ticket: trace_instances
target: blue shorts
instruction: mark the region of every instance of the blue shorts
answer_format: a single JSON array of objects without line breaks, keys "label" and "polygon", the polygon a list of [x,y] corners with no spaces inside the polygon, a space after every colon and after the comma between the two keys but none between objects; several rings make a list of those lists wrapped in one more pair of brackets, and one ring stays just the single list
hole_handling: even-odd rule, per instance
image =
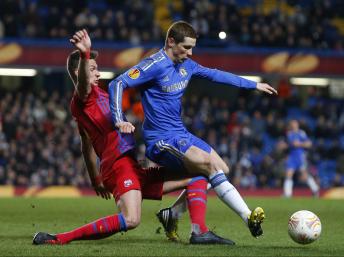
[{"label": "blue shorts", "polygon": [[286,170],[290,170],[291,169],[295,171],[306,170],[307,168],[307,162],[305,157],[294,157],[290,156],[287,158],[286,165]]},{"label": "blue shorts", "polygon": [[147,146],[146,151],[146,156],[151,160],[159,165],[163,166],[169,169],[178,171],[185,170],[183,163],[185,153],[191,146],[195,146],[199,148],[208,153],[210,153],[212,148],[204,141],[188,132],[181,134],[176,134],[167,139],[160,140],[153,144]]}]

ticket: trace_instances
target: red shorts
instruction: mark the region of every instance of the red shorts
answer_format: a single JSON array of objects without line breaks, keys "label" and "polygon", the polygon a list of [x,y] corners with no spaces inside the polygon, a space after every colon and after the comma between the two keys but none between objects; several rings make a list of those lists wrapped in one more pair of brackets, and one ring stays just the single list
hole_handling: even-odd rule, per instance
[{"label": "red shorts", "polygon": [[100,174],[101,174],[104,186],[113,194],[114,198],[118,201],[121,195],[131,190],[141,190],[143,199],[161,200],[163,192],[164,169],[157,167],[145,169],[141,168],[135,158],[129,154],[123,156],[115,161],[110,169],[105,169],[100,166]]}]

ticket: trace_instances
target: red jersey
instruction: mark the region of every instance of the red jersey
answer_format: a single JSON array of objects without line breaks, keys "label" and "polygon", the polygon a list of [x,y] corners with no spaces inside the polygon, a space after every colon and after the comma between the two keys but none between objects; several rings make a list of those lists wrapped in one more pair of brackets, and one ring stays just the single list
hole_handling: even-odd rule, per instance
[{"label": "red jersey", "polygon": [[134,148],[135,144],[133,134],[121,133],[113,126],[109,104],[109,97],[107,92],[97,86],[92,86],[90,93],[85,101],[81,100],[75,92],[71,101],[71,112],[78,124],[85,129],[91,141],[97,155],[100,159],[100,164],[106,166],[110,165],[123,154]]}]

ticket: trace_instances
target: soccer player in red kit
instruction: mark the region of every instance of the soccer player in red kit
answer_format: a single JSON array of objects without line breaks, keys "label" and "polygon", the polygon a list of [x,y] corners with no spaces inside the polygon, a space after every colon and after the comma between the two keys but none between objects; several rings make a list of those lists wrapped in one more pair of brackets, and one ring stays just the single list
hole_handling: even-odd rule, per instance
[{"label": "soccer player in red kit", "polygon": [[[104,217],[69,232],[54,235],[42,232],[37,233],[33,240],[33,244],[65,244],[74,240],[97,239],[104,238],[121,231],[126,231],[136,227],[140,224],[142,198],[147,199],[161,199],[163,192],[166,193],[186,186],[200,188],[205,192],[199,192],[192,194],[197,196],[197,201],[201,197],[205,198],[204,203],[189,207],[191,220],[205,230],[206,191],[207,184],[194,179],[173,177],[179,181],[166,181],[168,176],[174,173],[167,173],[164,168],[159,167],[143,169],[138,165],[133,152],[135,147],[132,133],[122,134],[114,128],[111,121],[109,103],[107,90],[103,90],[99,85],[100,74],[95,60],[97,53],[91,50],[91,41],[85,29],[75,33],[71,41],[78,50],[73,52],[68,58],[67,64],[68,72],[75,86],[75,91],[71,103],[71,112],[78,124],[82,145],[82,151],[92,184],[97,194],[106,199],[110,198],[109,192],[112,193],[121,212],[117,214]],[[217,237],[217,242],[210,241],[207,243],[222,243],[233,244],[231,241]],[[100,160],[100,176],[98,174],[95,162],[96,154]],[[189,197],[192,203],[192,196]]]}]

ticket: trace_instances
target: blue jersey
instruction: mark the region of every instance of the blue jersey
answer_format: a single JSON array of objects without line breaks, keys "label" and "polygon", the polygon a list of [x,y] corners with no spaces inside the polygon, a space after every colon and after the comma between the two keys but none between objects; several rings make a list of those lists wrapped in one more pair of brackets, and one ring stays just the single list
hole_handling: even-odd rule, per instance
[{"label": "blue jersey", "polygon": [[168,57],[162,48],[160,51],[143,60],[137,65],[132,68],[112,81],[109,86],[110,106],[112,114],[112,118],[115,123],[123,120],[122,105],[122,90],[128,87],[135,87],[140,86],[142,102],[145,118],[143,125],[143,135],[146,145],[154,144],[161,139],[166,139],[178,133],[184,133],[186,129],[183,124],[181,117],[182,107],[181,98],[192,76],[208,79],[212,81],[245,88],[256,88],[256,82],[244,79],[233,74],[215,69],[205,68],[189,58],[181,63],[175,63]]},{"label": "blue jersey", "polygon": [[298,141],[303,143],[309,141],[309,139],[306,134],[303,130],[299,130],[297,131],[289,131],[287,135],[287,140],[289,147],[289,156],[292,158],[299,159],[304,158],[305,153],[305,149],[302,147],[295,147],[293,144],[293,142]]}]

